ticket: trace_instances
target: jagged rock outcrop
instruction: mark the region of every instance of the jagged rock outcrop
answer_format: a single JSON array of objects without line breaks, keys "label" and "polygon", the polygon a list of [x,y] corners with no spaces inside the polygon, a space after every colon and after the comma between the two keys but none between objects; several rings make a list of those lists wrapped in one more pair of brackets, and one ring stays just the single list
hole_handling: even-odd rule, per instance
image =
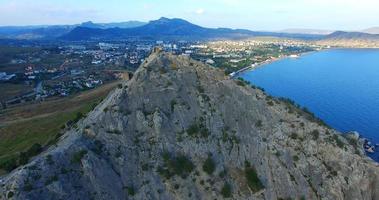
[{"label": "jagged rock outcrop", "polygon": [[286,102],[269,97],[260,90],[252,88],[241,81],[230,79],[221,71],[182,56],[176,56],[156,50],[139,68],[132,79],[116,89],[82,121],[62,137],[59,143],[35,158],[28,164],[1,178],[0,189],[0,199],[176,199],[220,199],[229,197],[235,199],[379,199],[379,165],[364,156],[358,141],[341,136],[335,131],[324,126],[308,114]]}]

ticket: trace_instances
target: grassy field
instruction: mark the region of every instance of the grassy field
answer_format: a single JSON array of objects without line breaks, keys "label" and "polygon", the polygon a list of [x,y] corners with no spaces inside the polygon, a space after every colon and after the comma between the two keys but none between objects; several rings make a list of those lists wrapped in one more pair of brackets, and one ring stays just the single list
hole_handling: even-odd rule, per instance
[{"label": "grassy field", "polygon": [[[54,142],[67,122],[76,120],[78,113],[85,114],[92,110],[94,106],[100,102],[112,89],[116,87],[119,82],[112,82],[96,89],[87,91],[75,96],[71,97],[55,99],[39,103],[30,104],[1,111],[0,116],[0,167],[6,162],[12,159],[17,159],[20,155],[21,152],[25,152],[35,144],[39,144],[43,146],[54,143]],[[5,173],[4,169],[1,173]]]},{"label": "grassy field", "polygon": [[32,86],[28,86],[24,84],[3,83],[2,83],[0,85],[0,101],[4,101],[16,96],[19,95],[29,92],[33,91],[33,87]]}]

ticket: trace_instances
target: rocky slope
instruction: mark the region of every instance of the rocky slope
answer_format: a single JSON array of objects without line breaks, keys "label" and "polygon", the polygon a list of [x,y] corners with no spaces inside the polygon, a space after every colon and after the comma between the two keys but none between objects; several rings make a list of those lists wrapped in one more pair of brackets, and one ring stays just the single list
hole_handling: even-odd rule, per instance
[{"label": "rocky slope", "polygon": [[229,197],[233,199],[379,199],[379,166],[364,156],[357,139],[353,137],[346,138],[326,127],[306,113],[284,101],[273,99],[267,96],[260,90],[252,88],[243,82],[230,79],[221,71],[192,60],[187,57],[176,56],[156,50],[137,71],[132,79],[113,92],[85,118],[63,136],[58,144],[35,158],[28,164],[1,178],[0,185],[0,199],[220,199]]}]

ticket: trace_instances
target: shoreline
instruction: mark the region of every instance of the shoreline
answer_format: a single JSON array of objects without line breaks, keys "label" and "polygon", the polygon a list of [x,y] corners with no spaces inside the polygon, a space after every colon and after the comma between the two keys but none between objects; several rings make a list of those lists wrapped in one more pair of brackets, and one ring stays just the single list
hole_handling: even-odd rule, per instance
[{"label": "shoreline", "polygon": [[[245,67],[237,71],[231,73],[228,75],[232,78],[238,77],[238,75],[247,71],[252,71],[269,64],[271,64],[275,62],[290,58],[297,59],[308,54],[319,52],[324,50],[326,49],[322,49],[320,50],[316,50],[302,53],[298,54],[296,54],[288,55],[277,58],[264,61],[255,65],[256,66],[251,66]],[[290,57],[294,55],[296,55],[296,57]]]},{"label": "shoreline", "polygon": [[[259,63],[254,66],[249,66],[233,72],[228,75],[232,78],[238,77],[238,75],[247,71],[252,71],[265,65],[271,64],[271,63],[275,62],[289,58],[291,58],[291,55],[287,55],[282,57],[274,59],[273,59]],[[319,50],[315,50],[298,54],[293,54],[298,56],[293,58],[294,59],[298,59],[308,54],[315,53],[323,51],[332,50],[351,49],[361,49],[359,50],[368,49],[375,49],[379,50],[379,47],[371,47],[373,48],[367,47],[332,47],[328,48],[324,48]]]},{"label": "shoreline", "polygon": [[[298,56],[296,57],[291,57],[291,55],[284,56],[279,58],[273,59],[266,61],[260,63],[255,66],[246,67],[242,69],[232,73],[229,75],[232,79],[240,77],[241,74],[248,72],[252,72],[257,69],[266,65],[285,59],[291,58],[295,59],[299,59],[302,56],[323,51],[333,50],[350,49],[374,49],[372,48],[350,48],[340,47],[336,47],[334,48],[328,48],[317,50],[306,52],[299,54],[295,54]],[[358,134],[358,138],[362,143],[361,149],[362,149],[365,155],[374,161],[378,163],[379,163],[379,157],[377,157],[377,154],[379,154],[379,143],[375,143],[375,140],[363,136],[362,134],[355,131],[344,132],[332,127],[332,129],[336,130],[342,134],[342,135],[347,136],[347,137],[353,133],[357,133]]]}]

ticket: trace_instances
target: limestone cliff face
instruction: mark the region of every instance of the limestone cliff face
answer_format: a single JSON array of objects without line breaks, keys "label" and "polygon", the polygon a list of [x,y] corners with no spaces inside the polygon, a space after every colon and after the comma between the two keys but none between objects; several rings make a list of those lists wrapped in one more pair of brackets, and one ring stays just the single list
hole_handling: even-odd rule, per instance
[{"label": "limestone cliff face", "polygon": [[56,146],[52,147],[28,164],[3,177],[0,184],[0,199],[172,199],[332,199],[379,199],[379,165],[364,156],[358,142],[353,138],[346,139],[335,131],[321,125],[307,114],[285,102],[270,98],[261,91],[250,87],[242,82],[226,78],[223,72],[185,57],[171,55],[159,51],[153,53],[138,70],[130,81],[124,83],[123,88],[116,89],[83,120],[78,123],[78,127],[67,132]]}]

